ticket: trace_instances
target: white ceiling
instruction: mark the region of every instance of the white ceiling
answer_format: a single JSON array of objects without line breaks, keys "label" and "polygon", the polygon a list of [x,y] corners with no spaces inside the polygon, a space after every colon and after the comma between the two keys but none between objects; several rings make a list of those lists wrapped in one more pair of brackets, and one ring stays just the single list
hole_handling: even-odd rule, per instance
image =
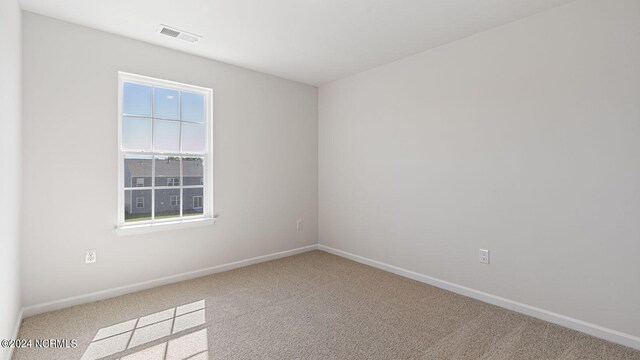
[{"label": "white ceiling", "polygon": [[[113,33],[306,83],[318,85],[355,73],[540,12],[573,0],[21,0],[21,6],[25,10]],[[160,23],[203,36],[198,44],[189,44],[157,33]]]}]

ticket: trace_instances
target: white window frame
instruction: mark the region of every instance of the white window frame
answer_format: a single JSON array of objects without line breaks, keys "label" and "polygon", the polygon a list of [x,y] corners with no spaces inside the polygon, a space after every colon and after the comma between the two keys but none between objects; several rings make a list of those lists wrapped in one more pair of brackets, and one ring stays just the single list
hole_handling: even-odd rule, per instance
[{"label": "white window frame", "polygon": [[[136,197],[136,208],[144,208],[145,206],[145,204],[144,197]],[[142,204],[141,206],[139,205]]]},{"label": "white window frame", "polygon": [[[135,187],[144,187],[145,185],[145,178],[143,177],[140,177],[136,178],[136,183]],[[143,181],[140,181],[141,180]]]},{"label": "white window frame", "polygon": [[170,205],[172,206],[176,206],[180,205],[180,197],[177,195],[170,195]]},{"label": "white window frame", "polygon": [[[118,160],[118,208],[117,212],[118,218],[116,228],[118,235],[124,235],[196,226],[209,225],[214,223],[213,174],[213,93],[212,89],[123,72],[118,72],[118,144],[117,148]],[[203,154],[187,153],[175,153],[155,151],[123,151],[122,146],[123,112],[123,85],[126,81],[150,86],[166,88],[204,95],[205,99],[205,150]],[[196,215],[182,216],[173,218],[148,220],[125,223],[125,195],[124,172],[124,155],[144,155],[188,157],[202,157],[204,162],[203,185],[203,215]],[[151,202],[151,211],[155,211],[154,198],[155,181],[152,180],[152,186],[140,188],[146,190],[152,189]],[[190,186],[180,187],[182,193],[184,189]],[[180,196],[180,201],[183,201],[183,196]],[[200,187],[198,184],[193,187]]]},{"label": "white window frame", "polygon": [[[203,196],[202,196],[196,195],[198,196],[193,196],[192,203],[194,209],[200,209],[202,208]],[[196,198],[199,198],[200,200],[200,207],[196,207]]]},{"label": "white window frame", "polygon": [[[173,187],[180,186],[180,178],[170,177],[168,178],[167,179],[167,186],[171,186]],[[176,182],[176,181],[173,180],[177,180],[177,185]]]}]

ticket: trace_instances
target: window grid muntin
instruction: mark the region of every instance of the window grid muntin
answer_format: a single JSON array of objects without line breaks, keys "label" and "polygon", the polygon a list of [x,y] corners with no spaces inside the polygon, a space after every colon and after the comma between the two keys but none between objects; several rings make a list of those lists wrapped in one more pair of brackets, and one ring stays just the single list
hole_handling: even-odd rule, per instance
[{"label": "window grid muntin", "polygon": [[[183,198],[184,192],[183,188],[184,184],[183,170],[184,162],[184,158],[180,156],[180,165],[179,170],[180,168],[179,178],[178,182],[180,186],[179,195],[180,195],[179,200],[179,217],[182,218],[183,216]],[[182,118],[181,104],[182,102],[182,92],[180,92],[180,100],[179,113],[179,117]],[[180,124],[180,149],[182,149],[182,124]]]},{"label": "window grid muntin", "polygon": [[[151,156],[152,166],[151,187],[127,187],[125,183],[120,190],[120,196],[124,196],[127,190],[151,190],[151,220],[143,221],[137,221],[136,224],[147,223],[169,222],[185,218],[183,211],[184,203],[184,189],[202,189],[201,203],[203,212],[199,215],[188,215],[189,220],[209,215],[204,205],[204,197],[210,198],[212,189],[207,188],[211,185],[206,169],[210,165],[211,129],[211,95],[210,90],[205,91],[191,88],[187,84],[186,89],[163,84],[165,82],[160,79],[159,84],[149,81],[141,81],[126,78],[121,81],[119,97],[122,102],[124,83],[133,83],[152,87],[151,102],[151,117],[140,115],[131,115],[120,112],[120,122],[125,117],[131,117],[147,119],[151,120],[151,151],[131,150],[133,151],[123,150],[121,141],[119,151],[122,160],[131,155],[142,155]],[[179,153],[171,152],[155,151],[154,134],[154,119],[179,122]],[[180,159],[180,171],[179,186],[158,186],[156,182],[155,161],[157,156],[174,156]],[[178,120],[174,119],[156,118],[155,113],[155,88],[164,88],[179,91]],[[156,191],[166,189],[180,189],[180,216],[168,218],[156,219],[155,210]],[[205,151],[201,152],[183,152],[182,122],[203,126],[204,130]],[[182,120],[182,97],[185,92],[198,94],[204,96],[204,122]],[[201,185],[184,185],[183,160],[190,157],[201,158],[203,169],[201,177]],[[127,223],[123,215],[119,217],[121,225]],[[120,128],[120,137],[122,137],[123,128]],[[207,207],[212,210],[212,204]]]},{"label": "window grid muntin", "polygon": [[[151,217],[150,221],[155,221],[155,155],[152,155],[151,186],[152,184],[151,197]],[[150,151],[151,149],[151,154],[155,154],[153,153],[155,146],[154,141],[155,135],[154,123],[155,93],[155,86],[152,86],[151,101],[151,146]]]},{"label": "window grid muntin", "polygon": [[[122,114],[123,117],[128,117],[144,119],[154,119],[167,121],[176,122],[183,122],[200,125],[204,125],[203,123],[194,121],[178,119],[171,119],[159,117],[140,115],[126,114]],[[182,95],[182,90],[181,93]]]}]

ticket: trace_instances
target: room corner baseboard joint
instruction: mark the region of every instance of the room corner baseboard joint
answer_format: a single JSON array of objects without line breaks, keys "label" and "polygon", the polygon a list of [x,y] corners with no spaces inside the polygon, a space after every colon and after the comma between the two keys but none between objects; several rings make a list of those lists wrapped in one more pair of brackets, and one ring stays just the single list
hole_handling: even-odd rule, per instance
[{"label": "room corner baseboard joint", "polygon": [[[12,332],[13,336],[12,339],[18,339],[20,329],[23,317],[24,310],[22,309],[21,309],[18,314],[14,328],[13,333]],[[6,360],[11,360],[12,358],[15,347],[9,347],[7,351],[7,355]]]}]

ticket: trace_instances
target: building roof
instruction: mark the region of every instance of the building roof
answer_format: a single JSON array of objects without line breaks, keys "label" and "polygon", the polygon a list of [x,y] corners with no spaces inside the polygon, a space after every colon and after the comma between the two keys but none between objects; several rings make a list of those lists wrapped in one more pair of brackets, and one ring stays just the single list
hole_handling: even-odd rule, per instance
[{"label": "building roof", "polygon": [[[132,177],[150,177],[152,172],[152,159],[125,159],[125,172]],[[180,173],[179,162],[174,159],[170,160],[156,160],[156,177],[178,177]],[[183,161],[183,176],[188,177],[194,177],[203,176],[203,162],[201,158],[194,158],[194,160]]]}]

